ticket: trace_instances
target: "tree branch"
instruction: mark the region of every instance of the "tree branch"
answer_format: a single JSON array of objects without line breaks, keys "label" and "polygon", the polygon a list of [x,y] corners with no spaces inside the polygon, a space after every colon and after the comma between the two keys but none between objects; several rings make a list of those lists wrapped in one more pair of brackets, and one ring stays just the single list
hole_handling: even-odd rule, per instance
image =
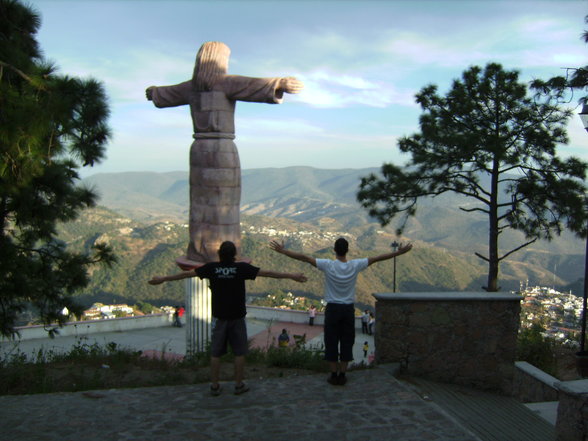
[{"label": "tree branch", "polygon": [[498,258],[498,262],[502,261],[510,255],[523,248],[533,243],[538,239],[536,238],[534,238],[534,239],[528,242],[523,244],[516,248],[503,255],[503,256]]},{"label": "tree branch", "polygon": [[460,210],[466,212],[474,212],[478,211],[487,214],[489,213],[489,211],[482,208],[475,208],[467,209],[462,207],[458,207],[459,209]]},{"label": "tree branch", "polygon": [[25,80],[29,82],[30,84],[43,90],[44,88],[35,84],[35,81],[29,76],[17,68],[7,63],[0,60],[0,66],[5,67],[13,71],[20,76]]},{"label": "tree branch", "polygon": [[477,253],[474,253],[476,256],[487,262],[490,262],[489,258],[486,257],[476,252]]}]

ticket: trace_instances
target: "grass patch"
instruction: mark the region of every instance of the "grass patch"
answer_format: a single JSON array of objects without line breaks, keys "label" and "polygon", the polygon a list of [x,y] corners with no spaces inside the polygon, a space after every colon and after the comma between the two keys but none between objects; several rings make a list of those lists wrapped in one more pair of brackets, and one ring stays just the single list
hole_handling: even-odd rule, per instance
[{"label": "grass patch", "polygon": [[[175,360],[163,357],[145,357],[142,352],[119,346],[113,342],[102,345],[96,343],[88,344],[85,338],[80,338],[72,348],[66,353],[42,350],[30,357],[19,351],[6,355],[0,355],[0,395],[83,391],[87,390],[195,384],[208,382],[210,377],[209,365],[210,355],[209,350],[181,360]],[[293,347],[283,348],[271,347],[267,350],[252,348],[246,358],[246,378],[265,378],[307,374],[327,371],[322,349],[308,348],[301,344]],[[233,377],[233,354],[229,353],[221,359],[221,381],[230,381]],[[163,347],[162,354],[166,352]]]}]

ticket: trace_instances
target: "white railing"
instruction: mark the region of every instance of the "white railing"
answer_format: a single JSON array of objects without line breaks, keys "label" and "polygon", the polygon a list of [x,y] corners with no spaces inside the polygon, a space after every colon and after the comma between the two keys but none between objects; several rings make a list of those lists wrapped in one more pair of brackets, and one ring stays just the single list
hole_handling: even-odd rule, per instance
[{"label": "white railing", "polygon": [[[165,313],[142,316],[70,322],[58,329],[58,336],[81,336],[94,333],[115,332],[170,326],[173,320],[173,315]],[[308,315],[307,311],[302,311],[247,305],[247,317],[266,321],[296,323],[308,323]],[[46,327],[42,325],[16,327],[20,335],[15,340],[28,340],[48,337],[48,330],[53,327]],[[324,313],[316,313],[314,324],[319,325],[324,325]],[[356,328],[361,329],[361,318],[356,316]],[[0,337],[0,342],[11,341],[4,337]]]},{"label": "white railing", "polygon": [[[247,317],[256,319],[279,322],[300,323],[308,323],[309,318],[307,313],[309,312],[294,310],[247,305]],[[324,325],[324,313],[317,313],[314,322],[317,325]],[[356,329],[361,329],[361,317],[356,317],[355,324]]]},{"label": "white railing", "polygon": [[[173,318],[172,316],[166,313],[133,317],[106,319],[70,322],[58,329],[58,336],[81,336],[95,333],[114,332],[152,328],[157,327],[170,326]],[[56,326],[50,326],[36,325],[16,328],[20,335],[16,336],[15,340],[28,340],[48,337],[48,330]],[[11,340],[4,337],[0,337],[0,342],[6,342]]]}]

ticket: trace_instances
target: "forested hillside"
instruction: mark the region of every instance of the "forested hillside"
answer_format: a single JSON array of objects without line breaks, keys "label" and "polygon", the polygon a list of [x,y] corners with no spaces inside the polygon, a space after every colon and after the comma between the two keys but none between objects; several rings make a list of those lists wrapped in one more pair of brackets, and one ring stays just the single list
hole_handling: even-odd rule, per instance
[{"label": "forested hillside", "polygon": [[[346,231],[356,228],[364,229],[368,226],[382,229],[360,206],[355,198],[361,178],[378,170],[374,168],[333,170],[318,169],[307,167],[288,167],[284,168],[250,169],[242,171],[242,189],[241,212],[245,215],[259,215],[275,219],[284,218],[329,229]],[[128,172],[124,173],[98,174],[84,179],[83,184],[94,188],[101,197],[100,204],[125,216],[146,223],[169,221],[186,224],[188,217],[188,172],[155,173],[149,172]],[[450,250],[456,250],[468,253],[480,252],[484,254],[487,248],[488,232],[487,218],[480,214],[463,212],[460,208],[472,208],[472,202],[453,194],[445,194],[436,198],[420,201],[416,217],[409,221],[405,234],[413,240],[418,240]],[[513,256],[513,260],[528,261],[536,253],[548,253],[547,269],[552,269],[556,266],[563,270],[568,267],[561,264],[563,256],[575,255],[581,267],[583,261],[584,247],[582,241],[565,231],[561,237],[552,242],[538,241],[524,251]],[[521,234],[507,232],[502,235],[501,242],[507,247],[525,242]],[[385,231],[394,233],[396,224],[392,223]],[[568,280],[571,274],[564,274],[561,279]],[[584,273],[580,270],[574,278],[579,277]]]},{"label": "forested hillside", "polygon": [[[134,303],[141,300],[157,305],[184,303],[184,282],[174,282],[152,287],[146,283],[153,275],[179,272],[174,259],[183,255],[188,240],[187,225],[168,222],[142,223],[120,215],[108,209],[100,208],[85,211],[77,221],[60,226],[60,237],[73,247],[87,249],[95,242],[106,242],[113,248],[120,261],[112,268],[94,268],[91,286],[78,296],[86,306],[95,301],[106,303]],[[268,244],[271,239],[283,240],[291,247],[319,257],[331,258],[333,240],[342,235],[349,237],[351,244],[350,258],[361,257],[388,252],[392,241],[397,239],[394,235],[369,224],[345,230],[334,220],[319,225],[257,215],[242,217],[243,244],[242,255],[252,259],[255,265],[268,269],[306,273],[310,281],[304,284],[282,280],[263,278],[248,283],[249,293],[264,293],[278,289],[320,298],[322,294],[321,274],[311,266],[289,259],[270,250]],[[397,259],[397,291],[481,291],[486,269],[480,260],[469,253],[437,247],[416,239],[414,251]],[[372,292],[391,292],[393,288],[393,261],[376,264],[359,275],[357,291],[358,304],[373,304]],[[544,277],[545,270],[533,263],[514,262],[503,267],[503,289],[517,289],[522,277]],[[410,236],[401,240],[410,241]]]}]

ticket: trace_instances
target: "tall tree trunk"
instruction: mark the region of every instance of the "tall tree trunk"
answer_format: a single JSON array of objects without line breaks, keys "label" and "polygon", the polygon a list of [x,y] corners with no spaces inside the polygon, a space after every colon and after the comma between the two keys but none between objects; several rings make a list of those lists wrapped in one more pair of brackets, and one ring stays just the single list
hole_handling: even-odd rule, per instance
[{"label": "tall tree trunk", "polygon": [[0,235],[4,235],[7,227],[7,217],[8,213],[7,206],[7,198],[3,196],[0,200]]},{"label": "tall tree trunk", "polygon": [[498,191],[499,163],[495,158],[493,165],[493,169],[491,179],[491,189],[489,211],[489,251],[488,274],[487,286],[484,288],[489,292],[496,292],[499,290],[498,283],[499,265],[498,250],[498,238],[499,234],[498,225]]}]

